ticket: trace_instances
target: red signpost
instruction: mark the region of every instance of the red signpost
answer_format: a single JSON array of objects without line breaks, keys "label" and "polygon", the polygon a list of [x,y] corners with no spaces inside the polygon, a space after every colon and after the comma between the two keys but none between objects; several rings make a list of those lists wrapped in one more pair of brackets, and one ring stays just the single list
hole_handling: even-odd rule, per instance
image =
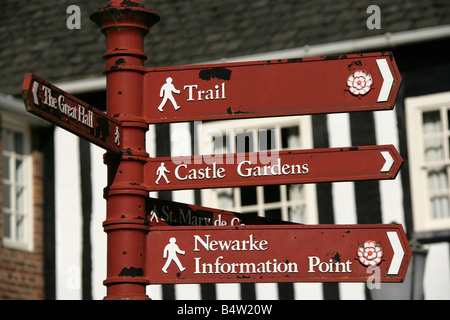
[{"label": "red signpost", "polygon": [[383,53],[353,54],[331,57],[320,57],[296,59],[190,66],[146,69],[143,92],[144,96],[143,105],[144,116],[149,123],[206,120],[212,120],[326,113],[363,111],[392,109],[394,105],[401,81],[400,75],[391,52]]},{"label": "red signpost", "polygon": [[146,266],[145,274],[151,283],[212,283],[247,282],[364,282],[368,280],[384,282],[400,282],[404,280],[411,255],[411,251],[401,225],[291,225],[289,226],[268,226],[214,227],[164,227],[152,228],[147,237],[147,255],[151,260]]},{"label": "red signpost", "polygon": [[95,144],[105,149],[113,152],[120,153],[122,149],[121,147],[122,127],[120,122],[106,114],[58,88],[33,74],[26,74],[24,80],[22,90],[25,103],[28,111],[41,117]]},{"label": "red signpost", "polygon": [[[27,110],[106,149],[104,161],[108,168],[108,180],[104,195],[107,202],[107,217],[103,224],[107,237],[107,277],[104,283],[107,288],[106,299],[147,299],[146,286],[151,283],[340,281],[365,281],[373,275],[375,281],[394,282],[403,281],[411,254],[403,229],[397,225],[308,226],[292,224],[274,225],[282,222],[220,210],[148,198],[148,191],[262,185],[384,179],[395,179],[403,160],[393,145],[220,155],[164,158],[150,158],[145,149],[145,135],[149,123],[228,119],[392,109],[401,83],[400,75],[391,53],[354,54],[331,57],[162,68],[144,68],[143,37],[160,17],[136,0],[113,0],[90,16],[105,35],[107,42],[105,74],[107,78],[107,115],[33,75],[26,75],[23,85],[24,100]],[[273,224],[264,226],[247,226],[266,223]]]},{"label": "red signpost", "polygon": [[272,154],[250,153],[223,155],[163,158],[149,158],[146,165],[144,179],[149,190],[165,190],[210,188],[259,185],[328,182],[382,179],[395,179],[403,160],[393,145],[386,146],[372,146],[345,148],[281,151]]}]

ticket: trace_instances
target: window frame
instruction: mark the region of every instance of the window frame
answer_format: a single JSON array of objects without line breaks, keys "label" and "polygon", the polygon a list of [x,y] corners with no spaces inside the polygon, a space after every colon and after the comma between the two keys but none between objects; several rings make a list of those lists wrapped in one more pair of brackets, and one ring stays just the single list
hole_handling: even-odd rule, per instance
[{"label": "window frame", "polygon": [[[286,221],[289,220],[288,208],[294,204],[304,204],[304,221],[292,221],[307,224],[318,224],[318,215],[316,191],[315,184],[302,184],[304,196],[303,200],[298,200],[294,199],[288,200],[287,194],[289,191],[286,185],[280,186],[280,201],[268,203],[260,201],[264,198],[264,186],[256,186],[256,204],[245,206],[241,206],[239,187],[219,189],[201,189],[201,196],[202,205],[208,207],[212,207],[244,213],[253,212],[257,212],[258,216],[262,216],[265,211],[273,209],[281,209],[281,219]],[[211,142],[205,134],[210,130],[217,132],[217,130],[224,132],[242,129],[245,133],[252,129],[256,131],[275,128],[275,136],[276,141],[282,146],[281,128],[299,127],[300,148],[294,149],[313,149],[313,142],[312,123],[311,116],[292,116],[288,117],[266,118],[232,120],[216,121],[202,123],[201,127],[197,126],[196,132],[199,154],[211,154]],[[222,208],[219,202],[218,192],[225,189],[231,190],[233,197],[233,207],[226,208]],[[231,149],[236,150],[234,138],[231,142]],[[259,145],[259,140],[255,139],[255,145]],[[287,150],[292,148],[279,149],[277,150]],[[226,149],[226,153],[231,152]]]},{"label": "window frame", "polygon": [[[17,118],[3,113],[1,121],[3,135],[3,129],[6,129],[23,134],[23,155],[19,155],[23,162],[23,190],[24,194],[23,199],[23,213],[19,213],[13,201],[11,207],[6,210],[2,202],[2,241],[3,247],[17,250],[30,251],[34,250],[34,240],[33,233],[34,223],[33,186],[33,167],[31,141],[31,127]],[[11,214],[12,219],[11,226],[12,237],[6,237],[4,234],[5,211]],[[4,186],[5,180],[3,176],[3,167],[6,163],[3,163],[4,152],[10,155],[13,160],[12,163],[18,158],[17,152],[4,151],[4,138],[2,135],[2,194]],[[17,217],[23,214],[24,222],[24,232],[23,239],[18,239],[17,230]],[[15,175],[12,182],[9,182],[13,185],[12,189],[16,189]],[[12,200],[15,196],[15,193],[10,195]],[[16,170],[10,169],[12,173]],[[12,164],[14,169],[16,164]]]},{"label": "window frame", "polygon": [[[432,192],[428,186],[429,181],[427,169],[440,165],[444,165],[449,173],[450,166],[450,153],[449,149],[450,129],[448,116],[450,111],[450,92],[445,92],[421,96],[411,97],[405,99],[409,167],[414,231],[418,233],[425,232],[440,231],[450,229],[450,216],[438,219],[431,217],[433,215],[430,202]],[[425,158],[425,138],[433,135],[443,138],[443,151],[446,155],[443,160],[433,161],[430,165]],[[440,133],[424,134],[423,115],[426,112],[439,110],[441,116],[442,128]],[[449,200],[450,202],[450,183],[447,188]],[[450,173],[446,178],[450,179]]]}]

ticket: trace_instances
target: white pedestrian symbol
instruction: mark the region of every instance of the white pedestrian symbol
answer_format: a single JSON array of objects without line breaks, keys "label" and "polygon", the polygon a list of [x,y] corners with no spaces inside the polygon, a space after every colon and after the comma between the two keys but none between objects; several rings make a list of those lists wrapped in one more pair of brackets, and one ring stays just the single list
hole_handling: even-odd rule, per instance
[{"label": "white pedestrian symbol", "polygon": [[115,143],[118,145],[120,145],[120,134],[119,129],[116,125],[115,136]]},{"label": "white pedestrian symbol", "polygon": [[168,100],[171,102],[175,110],[177,110],[181,107],[177,105],[172,93],[180,94],[180,90],[177,90],[172,83],[173,79],[170,77],[168,77],[165,84],[161,86],[160,93],[160,97],[163,98],[163,99],[158,109],[161,112],[163,112],[163,108]]},{"label": "white pedestrian symbol", "polygon": [[163,254],[163,258],[167,260],[165,264],[162,269],[163,273],[167,273],[167,269],[170,265],[172,261],[174,261],[178,267],[179,271],[181,272],[185,270],[186,269],[181,263],[178,258],[177,254],[185,255],[185,251],[179,249],[178,245],[176,243],[176,238],[172,237],[169,239],[169,243],[165,246]]},{"label": "white pedestrian symbol", "polygon": [[156,181],[154,182],[157,184],[159,184],[159,180],[160,180],[162,176],[168,185],[170,182],[167,177],[166,174],[166,173],[170,173],[170,172],[165,166],[164,162],[162,162],[159,168],[158,168],[156,173],[158,177]]}]

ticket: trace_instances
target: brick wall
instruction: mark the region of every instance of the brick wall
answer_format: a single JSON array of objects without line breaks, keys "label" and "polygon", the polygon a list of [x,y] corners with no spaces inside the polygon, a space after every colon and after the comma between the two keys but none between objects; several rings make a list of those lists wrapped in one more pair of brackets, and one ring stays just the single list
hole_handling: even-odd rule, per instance
[{"label": "brick wall", "polygon": [[[35,147],[38,143],[33,143],[32,153],[33,173],[33,204],[34,208],[33,227],[33,231],[34,243],[32,251],[28,251],[6,248],[3,243],[3,231],[2,198],[0,195],[0,300],[36,300],[44,298],[43,253],[43,180],[42,172],[43,170],[43,158],[42,153]],[[1,158],[0,161],[0,179],[2,170]],[[0,194],[2,191],[0,182]],[[0,139],[0,149],[1,147],[1,137]]]}]

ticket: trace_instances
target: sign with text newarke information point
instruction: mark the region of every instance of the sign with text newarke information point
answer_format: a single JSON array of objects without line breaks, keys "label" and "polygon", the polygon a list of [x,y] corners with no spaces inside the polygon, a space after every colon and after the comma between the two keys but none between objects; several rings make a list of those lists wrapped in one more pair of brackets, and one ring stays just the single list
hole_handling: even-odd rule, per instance
[{"label": "sign with text newarke information point", "polygon": [[297,115],[325,113],[349,112],[393,109],[401,81],[401,77],[392,54],[388,52],[378,53],[354,54],[294,59],[200,65],[146,69],[143,96],[143,113],[148,123],[214,120]]},{"label": "sign with text newarke information point", "polygon": [[121,145],[122,128],[120,123],[116,120],[108,115],[58,88],[33,74],[26,74],[24,80],[22,89],[23,96],[27,111],[47,120],[58,126],[63,128],[107,150],[118,153],[121,153]]},{"label": "sign with text newarke information point", "polygon": [[372,277],[373,281],[388,282],[400,282],[404,280],[411,253],[402,225],[282,225],[278,226],[196,227],[152,227],[147,236],[147,256],[150,262],[146,264],[145,275],[152,284],[175,283],[221,283],[244,282],[364,282]]}]

